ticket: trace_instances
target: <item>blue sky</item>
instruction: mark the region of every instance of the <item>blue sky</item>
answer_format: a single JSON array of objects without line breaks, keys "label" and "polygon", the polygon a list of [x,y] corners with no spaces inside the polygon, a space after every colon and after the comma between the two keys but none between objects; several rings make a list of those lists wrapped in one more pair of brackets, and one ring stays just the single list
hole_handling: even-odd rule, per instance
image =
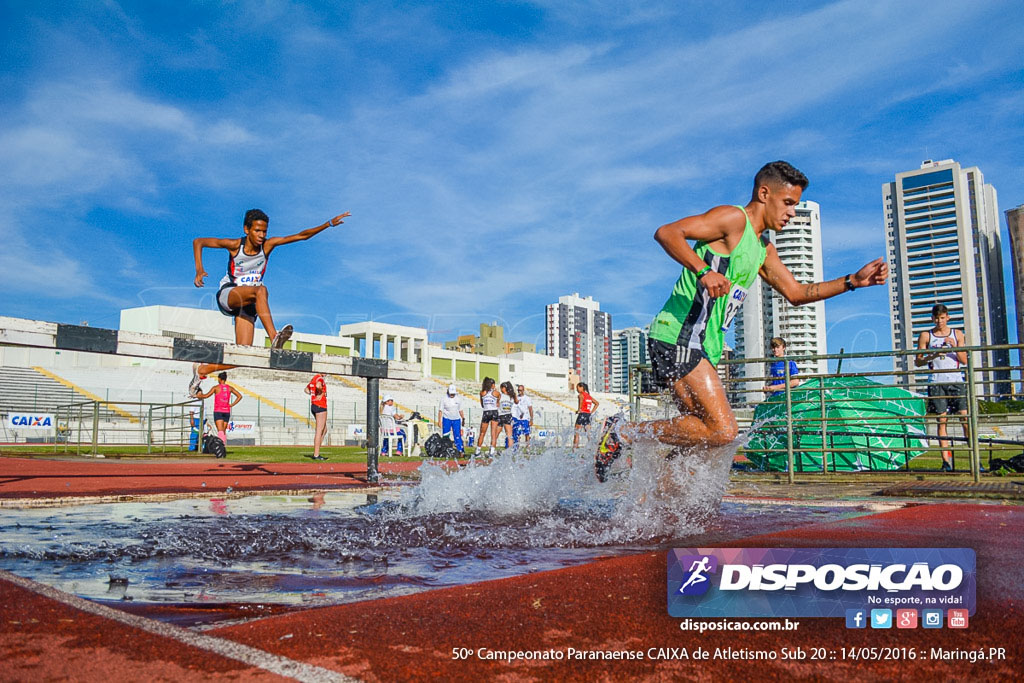
[{"label": "blue sky", "polygon": [[[307,332],[333,334],[340,323],[370,319],[427,327],[436,341],[476,330],[480,322],[500,321],[508,339],[543,343],[543,306],[572,291],[596,298],[618,328],[651,321],[680,270],[651,239],[657,226],[721,203],[746,203],[753,174],[766,160],[787,159],[811,177],[805,198],[821,203],[826,278],[839,277],[884,253],[881,184],[926,159],[952,158],[980,169],[999,194],[1000,212],[1024,202],[1024,22],[1019,2],[647,2],[540,0],[533,2],[89,2],[0,2],[0,284],[5,294],[0,314],[116,328],[120,308],[156,304],[210,307],[226,256],[207,251],[208,287],[196,290],[190,240],[197,236],[239,236],[244,210],[260,206],[271,216],[270,234],[288,234],[351,210],[345,225],[274,253],[266,277],[276,320]],[[874,351],[891,347],[885,289],[838,297],[826,304],[830,351]],[[1003,225],[1006,278],[1010,290],[1009,241]]]}]

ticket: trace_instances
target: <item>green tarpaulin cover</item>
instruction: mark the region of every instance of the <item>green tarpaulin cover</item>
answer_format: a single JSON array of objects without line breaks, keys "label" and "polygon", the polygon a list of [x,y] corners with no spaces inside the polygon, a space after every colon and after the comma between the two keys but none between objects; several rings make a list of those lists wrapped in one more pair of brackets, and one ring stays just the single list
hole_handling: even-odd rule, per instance
[{"label": "green tarpaulin cover", "polygon": [[[925,440],[914,437],[925,434],[926,399],[901,388],[884,385],[855,375],[830,378],[812,378],[791,391],[795,471],[822,471],[822,451],[822,396],[824,392],[824,411],[827,418],[825,464],[827,471],[894,470],[904,466],[908,459],[921,454],[925,447]],[[746,447],[746,455],[759,469],[785,472],[787,464],[787,425],[785,392],[778,392],[755,409],[753,434]],[[853,431],[858,435],[843,435]]]}]

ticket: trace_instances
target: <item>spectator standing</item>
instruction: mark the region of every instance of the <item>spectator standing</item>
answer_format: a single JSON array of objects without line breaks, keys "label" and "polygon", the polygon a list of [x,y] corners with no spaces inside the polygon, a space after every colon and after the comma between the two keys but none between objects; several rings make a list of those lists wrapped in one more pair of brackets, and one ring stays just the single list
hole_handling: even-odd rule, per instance
[{"label": "spectator standing", "polygon": [[948,436],[947,425],[948,415],[959,415],[965,437],[969,438],[966,398],[966,384],[960,368],[967,363],[967,352],[951,350],[966,345],[964,333],[949,326],[949,316],[947,306],[937,303],[932,310],[933,329],[919,334],[918,349],[928,349],[934,352],[915,356],[915,366],[927,365],[932,371],[929,377],[928,396],[928,413],[937,415],[937,433],[943,462],[942,471],[953,471],[953,454],[950,440],[941,438]]},{"label": "spectator standing", "polygon": [[532,398],[526,395],[525,387],[521,384],[517,386],[518,394],[518,401],[513,408],[513,428],[512,432],[514,444],[518,445],[521,437],[524,442],[524,447],[528,446],[530,441],[531,429],[534,417],[532,403]]},{"label": "spectator standing", "polygon": [[508,448],[512,443],[512,410],[519,401],[512,383],[507,381],[500,384],[500,394],[498,402],[498,421],[499,429],[503,430],[505,435],[504,448]]},{"label": "spectator standing", "polygon": [[460,453],[464,453],[464,448],[462,436],[462,426],[466,421],[461,398],[458,394],[456,384],[450,384],[441,400],[438,413],[438,423],[441,427],[442,436],[451,433],[455,446]]},{"label": "spectator standing", "polygon": [[[786,361],[778,360],[770,363],[769,367],[768,380],[763,389],[770,399],[786,389]],[[786,341],[780,337],[775,337],[770,340],[770,348],[773,356],[780,358],[785,356],[787,347]],[[788,361],[790,378],[789,383],[790,388],[796,388],[801,383],[796,377],[799,371],[795,361]]]},{"label": "spectator standing", "polygon": [[573,443],[573,449],[578,448],[580,430],[589,431],[593,415],[600,403],[590,395],[587,383],[579,382],[576,387],[578,398],[578,406]]},{"label": "spectator standing", "polygon": [[196,394],[196,398],[205,399],[214,396],[214,420],[218,432],[218,436],[226,447],[226,431],[231,418],[231,409],[242,399],[242,395],[232,386],[227,383],[227,372],[219,372],[218,377],[218,384],[205,393]]},{"label": "spectator standing", "polygon": [[498,420],[498,401],[501,393],[494,388],[495,380],[489,377],[484,377],[480,397],[482,413],[480,432],[477,443],[477,453],[482,449],[490,425],[491,431],[491,440],[490,453],[494,455],[499,427]]},{"label": "spectator standing", "polygon": [[315,422],[314,449],[313,460],[326,460],[327,458],[320,455],[321,445],[326,431],[327,421],[327,400],[326,383],[324,377],[318,373],[313,377],[304,390],[311,398],[310,410]]},{"label": "spectator standing", "polygon": [[199,423],[199,419],[196,414],[196,410],[190,410],[189,414],[190,438],[189,451],[199,451],[199,438],[200,434]]}]

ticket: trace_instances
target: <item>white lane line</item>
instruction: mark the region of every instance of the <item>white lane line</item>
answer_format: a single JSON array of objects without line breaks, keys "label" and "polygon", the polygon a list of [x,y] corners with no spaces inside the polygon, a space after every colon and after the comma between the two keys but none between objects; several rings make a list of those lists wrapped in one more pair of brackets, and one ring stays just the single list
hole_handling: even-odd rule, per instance
[{"label": "white lane line", "polygon": [[332,682],[357,683],[358,679],[348,677],[338,672],[301,662],[228,640],[199,633],[144,617],[127,613],[69,594],[47,585],[0,570],[0,578],[35,593],[90,613],[109,619],[210,652],[283,676],[299,681],[313,683]]}]

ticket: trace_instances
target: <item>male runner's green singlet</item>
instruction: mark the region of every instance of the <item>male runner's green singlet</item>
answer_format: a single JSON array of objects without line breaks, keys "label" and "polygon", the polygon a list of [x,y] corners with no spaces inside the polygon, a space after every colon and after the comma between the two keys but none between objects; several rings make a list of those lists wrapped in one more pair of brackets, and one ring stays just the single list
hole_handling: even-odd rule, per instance
[{"label": "male runner's green singlet", "polygon": [[670,344],[703,351],[713,366],[717,365],[722,355],[725,333],[739,309],[749,288],[755,282],[766,255],[766,247],[757,237],[743,207],[737,206],[745,215],[746,223],[742,239],[728,256],[715,253],[705,242],[697,242],[694,251],[712,270],[725,276],[733,286],[728,296],[711,299],[703,285],[699,284],[695,273],[684,267],[671,295],[650,326],[650,338]]}]

